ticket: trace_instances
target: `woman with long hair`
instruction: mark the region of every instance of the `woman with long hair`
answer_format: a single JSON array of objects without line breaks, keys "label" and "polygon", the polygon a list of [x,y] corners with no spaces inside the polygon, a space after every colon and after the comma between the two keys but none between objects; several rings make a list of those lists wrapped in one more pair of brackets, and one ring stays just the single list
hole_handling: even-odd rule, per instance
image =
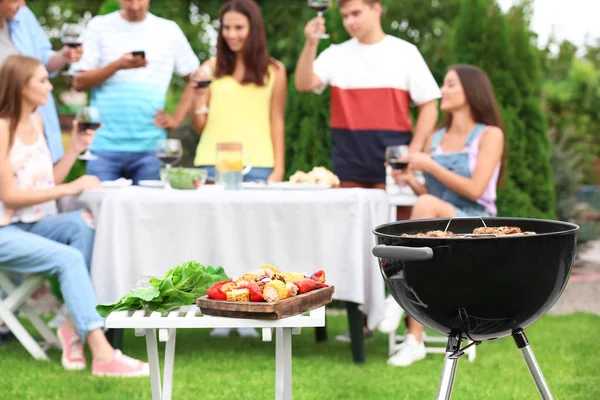
[{"label": "woman with long hair", "polygon": [[81,211],[57,214],[55,200],[67,195],[76,195],[84,190],[100,187],[99,180],[92,176],[84,176],[70,183],[62,184],[81,151],[85,151],[93,139],[95,132],[88,129],[84,134],[79,134],[77,123],[73,123],[70,148],[55,166],[44,136],[42,119],[36,112],[37,108],[45,104],[52,87],[45,66],[36,59],[19,55],[12,55],[6,59],[0,70],[0,269],[25,274],[43,273],[57,276],[63,297],[71,316],[57,331],[63,348],[61,363],[65,369],[74,370],[84,369],[86,365],[83,343],[88,342],[92,355],[92,374],[104,376],[149,376],[148,364],[125,356],[108,343],[103,330],[104,322],[95,309],[97,303],[88,270],[93,244],[94,232],[90,225],[91,215]]},{"label": "woman with long hair", "polygon": [[206,62],[197,72],[195,78],[190,84],[195,86],[195,82],[214,78],[208,88],[195,88],[194,103],[192,110],[192,126],[201,136],[197,149],[194,165],[209,169],[209,177],[214,177],[214,168],[216,160],[216,143],[221,142],[241,142],[243,148],[250,153],[253,168],[244,179],[254,180],[283,181],[285,165],[284,118],[287,88],[286,70],[282,63],[270,57],[267,51],[264,22],[259,6],[252,0],[230,0],[222,6],[219,19],[220,23],[217,44],[217,55]]},{"label": "woman with long hair", "polygon": [[[402,170],[393,170],[393,176],[398,183],[404,182],[410,186],[418,197],[410,219],[491,216],[497,216],[496,199],[496,188],[502,181],[505,140],[503,130],[503,121],[489,77],[482,69],[469,65],[458,65],[451,68],[444,79],[440,108],[445,115],[442,127],[428,141],[425,152],[410,153],[405,157],[408,167]],[[388,361],[391,365],[406,366],[425,357],[425,349],[422,338],[424,327],[411,318],[407,318],[408,333],[404,342]],[[422,171],[425,177],[425,185],[418,181],[414,173],[415,170]]]}]

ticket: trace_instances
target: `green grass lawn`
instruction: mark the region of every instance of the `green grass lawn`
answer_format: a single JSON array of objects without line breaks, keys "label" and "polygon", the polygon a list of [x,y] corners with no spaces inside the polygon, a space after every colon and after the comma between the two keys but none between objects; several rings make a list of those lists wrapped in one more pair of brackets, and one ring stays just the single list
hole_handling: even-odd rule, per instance
[{"label": "green grass lawn", "polygon": [[[304,329],[301,335],[293,337],[293,390],[295,399],[434,399],[443,362],[442,355],[429,355],[425,360],[407,368],[387,367],[387,336],[379,333],[367,345],[367,364],[355,366],[351,361],[349,344],[336,342],[334,336],[345,331],[347,320],[342,316],[327,316],[329,342],[315,344],[313,329]],[[274,399],[274,342],[264,343],[257,339],[242,339],[237,336],[226,339],[209,337],[209,330],[178,330],[173,399]],[[546,316],[526,331],[533,349],[556,399],[600,399],[600,317],[587,314],[576,314],[568,316]],[[88,371],[72,372],[64,371],[60,365],[60,352],[50,350],[51,362],[34,361],[16,341],[8,345],[0,348],[0,399],[62,400],[75,399],[151,399],[150,387],[148,378],[122,379],[94,378]],[[453,399],[536,399],[537,392],[520,354],[510,337],[498,341],[485,343],[477,348],[477,360],[471,364],[464,357],[459,364]],[[125,349],[128,354],[146,359],[145,341],[128,330],[125,339]]]}]

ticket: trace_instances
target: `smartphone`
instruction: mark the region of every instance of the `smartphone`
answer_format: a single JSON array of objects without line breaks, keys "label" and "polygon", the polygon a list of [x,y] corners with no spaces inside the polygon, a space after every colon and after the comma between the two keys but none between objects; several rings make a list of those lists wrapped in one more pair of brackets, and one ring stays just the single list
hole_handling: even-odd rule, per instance
[{"label": "smartphone", "polygon": [[132,56],[135,57],[140,57],[144,59],[145,59],[145,51],[132,51]]},{"label": "smartphone", "polygon": [[198,80],[196,82],[196,88],[204,88],[208,87],[211,83],[211,81],[210,80],[206,80],[202,81]]}]

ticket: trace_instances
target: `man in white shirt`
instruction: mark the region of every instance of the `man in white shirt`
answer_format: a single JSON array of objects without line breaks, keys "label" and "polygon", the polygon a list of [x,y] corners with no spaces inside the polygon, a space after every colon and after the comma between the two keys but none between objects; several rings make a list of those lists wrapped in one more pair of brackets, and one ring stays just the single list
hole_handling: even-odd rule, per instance
[{"label": "man in white shirt", "polygon": [[94,17],[89,23],[83,37],[83,43],[86,51],[81,61],[71,67],[75,74],[73,86],[78,90],[92,90],[91,105],[99,108],[103,125],[98,131],[91,150],[99,159],[88,161],[87,173],[98,176],[101,180],[113,180],[123,177],[130,179],[136,184],[141,180],[154,180],[159,178],[160,164],[155,155],[157,140],[166,136],[165,129],[178,126],[187,113],[191,99],[191,91],[186,91],[173,117],[164,112],[167,91],[174,72],[186,79],[199,67],[199,61],[181,30],[175,22],[160,18],[148,12],[150,0],[119,0],[121,10],[107,15]]},{"label": "man in white shirt", "polygon": [[[412,151],[421,151],[428,137],[434,130],[438,115],[437,99],[441,97],[439,88],[420,53],[414,45],[395,37],[385,34],[381,26],[382,7],[379,0],[338,0],[345,28],[352,38],[344,43],[331,45],[315,59],[320,38],[319,34],[324,32],[324,20],[317,18],[310,21],[305,28],[306,41],[296,67],[295,84],[299,91],[321,93],[327,86],[331,86],[331,110],[332,154],[334,171],[342,181],[364,187],[385,187],[384,157],[386,146],[409,144]],[[410,102],[418,105],[419,117],[413,131],[410,113]]]},{"label": "man in white shirt", "polygon": [[[433,132],[438,118],[437,99],[441,97],[440,89],[417,48],[404,40],[385,34],[381,25],[382,6],[379,0],[338,0],[344,26],[352,39],[340,44],[331,45],[316,58],[320,35],[325,31],[324,18],[316,18],[308,22],[305,28],[306,41],[296,67],[295,82],[297,90],[304,92],[314,91],[319,94],[327,87],[331,85],[331,123],[333,172],[340,178],[342,187],[353,187],[385,189],[385,150],[388,145],[409,145],[410,151],[422,151],[427,139]],[[425,357],[425,349],[421,338],[408,335],[407,344],[389,361],[394,365],[407,365]],[[411,102],[418,107],[419,113],[416,125],[413,129],[410,111]],[[350,340],[347,334],[338,336],[337,340]],[[375,325],[378,321],[369,321],[369,326]]]}]

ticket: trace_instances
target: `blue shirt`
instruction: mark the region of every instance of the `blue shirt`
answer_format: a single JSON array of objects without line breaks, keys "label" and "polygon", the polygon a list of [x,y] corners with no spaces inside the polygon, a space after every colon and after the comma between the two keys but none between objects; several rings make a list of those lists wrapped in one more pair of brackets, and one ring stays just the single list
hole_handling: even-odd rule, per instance
[{"label": "blue shirt", "polygon": [[100,68],[120,58],[125,53],[138,50],[144,50],[148,65],[143,68],[120,70],[91,90],[91,105],[99,108],[102,118],[103,127],[98,130],[91,147],[91,151],[137,152],[155,152],[158,139],[166,137],[166,131],[157,127],[153,122],[155,112],[165,107],[166,97],[170,82],[174,73],[183,77],[194,72],[199,66],[199,61],[182,31],[176,23],[148,13],[142,22],[129,22],[117,11],[106,15],[96,16],[90,20],[82,37],[83,46],[85,50],[81,61],[70,66],[72,71],[87,71]]},{"label": "blue shirt", "polygon": [[[9,21],[9,26],[11,39],[16,49],[23,55],[39,59],[46,67],[51,57],[56,53],[52,49],[51,44],[42,27],[33,13],[28,7],[22,7],[13,20]],[[38,109],[43,119],[44,129],[47,143],[52,155],[53,162],[55,163],[63,157],[64,153],[61,134],[61,130],[55,103],[52,95],[50,92],[47,104]]]}]

